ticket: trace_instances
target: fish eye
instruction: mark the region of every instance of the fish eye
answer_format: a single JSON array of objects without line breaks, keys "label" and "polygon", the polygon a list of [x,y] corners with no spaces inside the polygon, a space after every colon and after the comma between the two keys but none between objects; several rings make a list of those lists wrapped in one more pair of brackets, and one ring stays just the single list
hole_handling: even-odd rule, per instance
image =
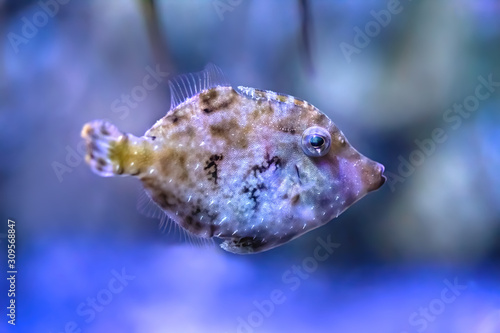
[{"label": "fish eye", "polygon": [[314,126],[310,127],[303,132],[301,144],[302,148],[304,152],[307,156],[316,157],[323,156],[327,154],[330,148],[331,141],[331,137],[329,133],[326,129],[320,127]]}]

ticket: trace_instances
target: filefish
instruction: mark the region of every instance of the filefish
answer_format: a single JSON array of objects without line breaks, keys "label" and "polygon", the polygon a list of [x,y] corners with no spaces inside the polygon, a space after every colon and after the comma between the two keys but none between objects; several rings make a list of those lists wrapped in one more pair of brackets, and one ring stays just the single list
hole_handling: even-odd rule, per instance
[{"label": "filefish", "polygon": [[86,161],[94,172],[101,176],[134,176],[140,180],[148,195],[175,223],[192,234],[206,239],[217,238],[224,250],[239,254],[257,253],[281,245],[329,222],[368,193],[381,187],[386,180],[382,165],[362,155],[351,146],[342,132],[326,115],[304,100],[278,93],[240,86],[234,89],[217,66],[209,63],[202,72],[181,75],[169,81],[171,96],[171,109],[141,137],[122,132],[110,123],[98,120],[85,124],[81,133],[87,144]]}]

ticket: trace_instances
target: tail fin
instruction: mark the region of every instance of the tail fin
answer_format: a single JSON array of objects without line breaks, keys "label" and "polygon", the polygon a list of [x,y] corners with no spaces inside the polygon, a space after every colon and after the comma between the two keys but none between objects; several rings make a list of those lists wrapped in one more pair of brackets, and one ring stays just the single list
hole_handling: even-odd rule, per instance
[{"label": "tail fin", "polygon": [[81,135],[85,140],[87,144],[87,150],[86,161],[90,166],[93,172],[101,176],[106,177],[113,176],[119,174],[120,165],[110,159],[110,147],[122,140],[126,135],[118,130],[115,126],[107,122],[101,120],[97,120],[92,122],[85,124],[82,130]]},{"label": "tail fin", "polygon": [[149,168],[152,161],[153,154],[150,142],[144,138],[139,138],[127,133],[120,132],[114,125],[102,120],[96,120],[85,125],[82,130],[81,135],[86,140],[87,146],[87,150],[86,161],[94,172],[99,175],[105,177],[120,175],[130,175],[137,176],[144,172]]}]

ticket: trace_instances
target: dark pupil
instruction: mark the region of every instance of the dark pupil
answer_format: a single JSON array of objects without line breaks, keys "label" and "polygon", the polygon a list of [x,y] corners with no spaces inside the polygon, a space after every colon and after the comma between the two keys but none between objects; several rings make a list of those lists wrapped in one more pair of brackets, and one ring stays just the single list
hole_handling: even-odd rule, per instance
[{"label": "dark pupil", "polygon": [[310,139],[310,144],[314,147],[321,147],[325,142],[323,138],[319,136],[315,136]]}]

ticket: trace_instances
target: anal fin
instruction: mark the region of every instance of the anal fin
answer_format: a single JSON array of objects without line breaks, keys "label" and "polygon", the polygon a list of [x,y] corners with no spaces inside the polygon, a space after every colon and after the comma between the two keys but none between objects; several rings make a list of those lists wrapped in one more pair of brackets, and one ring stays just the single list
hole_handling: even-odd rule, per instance
[{"label": "anal fin", "polygon": [[147,217],[159,220],[159,228],[162,233],[171,235],[174,240],[177,241],[185,242],[198,247],[210,247],[215,244],[214,240],[200,237],[191,233],[178,225],[162,208],[157,205],[147,192],[145,189],[140,189],[137,207],[139,213]]}]

